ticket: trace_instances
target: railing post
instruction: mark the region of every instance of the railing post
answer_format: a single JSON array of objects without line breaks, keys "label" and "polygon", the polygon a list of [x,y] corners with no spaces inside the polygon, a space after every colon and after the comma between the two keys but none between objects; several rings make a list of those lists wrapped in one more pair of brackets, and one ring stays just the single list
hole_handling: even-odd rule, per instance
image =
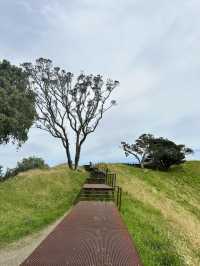
[{"label": "railing post", "polygon": [[120,201],[119,206],[119,210],[121,210],[121,201],[122,195],[122,191],[121,187],[119,187],[120,189],[120,198],[119,203]]},{"label": "railing post", "polygon": [[116,185],[116,173],[115,175],[114,186]]},{"label": "railing post", "polygon": [[105,171],[106,173],[106,177],[108,175],[108,171],[109,171],[107,167]]},{"label": "railing post", "polygon": [[118,206],[119,203],[119,187],[117,185],[117,208],[119,205]]}]

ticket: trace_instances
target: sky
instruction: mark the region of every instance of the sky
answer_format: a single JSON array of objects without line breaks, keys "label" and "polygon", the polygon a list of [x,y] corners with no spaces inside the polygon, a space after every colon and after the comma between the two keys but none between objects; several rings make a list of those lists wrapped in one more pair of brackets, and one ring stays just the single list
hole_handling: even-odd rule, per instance
[{"label": "sky", "polygon": [[[104,161],[115,162],[127,161],[120,146],[121,140],[131,143],[143,133],[150,133],[159,136],[165,137],[193,148],[195,152],[189,159],[200,159],[200,104],[200,0],[150,0],[103,0],[99,1],[87,0],[75,0],[71,1],[61,0],[0,0],[0,60],[6,59],[18,65],[24,62],[31,62],[40,57],[51,58],[55,66],[59,66],[78,75],[82,70],[87,74],[102,74],[105,80],[109,78],[120,81],[120,86],[115,89],[111,98],[117,100],[117,105],[107,112],[95,133],[89,137],[83,147],[81,158],[81,163],[86,163],[90,161],[100,162]],[[34,155],[44,158],[46,162],[52,165],[66,162],[65,152],[59,141],[48,134],[33,127],[29,133],[29,140],[18,150],[15,145],[0,145],[0,165],[7,167],[14,167],[18,161],[25,157]]]}]

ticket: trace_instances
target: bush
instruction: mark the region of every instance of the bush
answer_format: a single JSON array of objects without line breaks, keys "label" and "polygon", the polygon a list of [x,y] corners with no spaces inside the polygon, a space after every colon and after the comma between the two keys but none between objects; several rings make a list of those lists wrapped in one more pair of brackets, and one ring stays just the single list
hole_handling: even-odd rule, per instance
[{"label": "bush", "polygon": [[47,163],[46,165],[43,159],[38,157],[36,157],[32,156],[34,157],[25,158],[20,162],[17,163],[17,167],[16,168],[19,174],[19,172],[21,172],[26,171],[32,169],[38,168],[41,169],[48,168],[48,167]]},{"label": "bush", "polygon": [[22,161],[18,162],[17,163],[17,167],[15,168],[10,169],[8,168],[3,178],[3,180],[5,180],[9,178],[17,175],[18,173],[33,169],[45,169],[49,167],[44,161],[42,158],[32,156],[32,157],[22,159]]}]

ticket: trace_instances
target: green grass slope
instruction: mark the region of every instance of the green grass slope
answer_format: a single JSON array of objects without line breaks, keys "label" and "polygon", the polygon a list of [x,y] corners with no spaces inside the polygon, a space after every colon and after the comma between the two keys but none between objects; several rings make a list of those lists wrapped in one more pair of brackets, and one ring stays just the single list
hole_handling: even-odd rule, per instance
[{"label": "green grass slope", "polygon": [[174,167],[168,172],[163,172],[146,169],[141,169],[121,164],[112,164],[107,166],[112,170],[117,173],[117,183],[123,188],[122,209],[122,215],[135,242],[145,266],[152,266],[191,265],[200,266],[200,162],[196,161],[191,161],[179,166]]},{"label": "green grass slope", "polygon": [[85,179],[87,173],[83,170],[75,172],[68,169],[64,164],[47,170],[33,170],[20,174],[15,177],[0,183],[0,247],[1,247],[24,236],[34,232],[42,228],[55,220],[65,213],[71,206]]},{"label": "green grass slope", "polygon": [[[122,209],[122,216],[133,238],[139,253],[145,266],[182,266],[186,265],[195,266],[200,265],[200,162],[196,161],[191,161],[180,166],[174,167],[169,172],[163,172],[146,169],[141,169],[121,164],[109,164],[108,167],[113,171],[117,173],[117,183],[123,188]],[[34,170],[22,173],[15,177],[0,184],[0,247],[19,239],[24,236],[39,230],[63,215],[72,205],[73,201],[80,189],[88,173],[83,170],[75,172],[70,170],[63,165],[46,170]]]}]

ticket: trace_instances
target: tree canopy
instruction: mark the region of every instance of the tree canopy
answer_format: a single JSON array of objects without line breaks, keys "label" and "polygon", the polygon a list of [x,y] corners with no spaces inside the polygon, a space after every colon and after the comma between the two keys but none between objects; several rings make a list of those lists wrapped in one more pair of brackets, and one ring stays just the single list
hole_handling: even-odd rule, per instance
[{"label": "tree canopy", "polygon": [[151,167],[164,170],[169,169],[171,165],[180,164],[185,161],[185,156],[192,153],[192,149],[188,148],[182,144],[177,144],[172,141],[165,138],[159,137],[155,137],[150,134],[142,134],[135,142],[134,144],[129,144],[125,142],[121,142],[124,151],[126,156],[133,155],[141,166],[143,168],[145,165]]},{"label": "tree canopy", "polygon": [[28,82],[27,74],[19,67],[11,65],[9,61],[3,60],[0,64],[0,144],[7,143],[10,141],[17,142],[19,146],[27,140],[28,136],[28,132],[34,121],[35,117],[35,97],[33,92],[30,88]]},{"label": "tree canopy", "polygon": [[[79,162],[81,149],[82,145],[85,141],[89,134],[93,133],[96,129],[105,112],[109,110],[115,103],[115,100],[109,101],[110,95],[119,82],[108,79],[109,80],[104,81],[102,75],[87,75],[83,73],[79,74],[76,78],[71,72],[66,72],[65,70],[58,67],[54,67],[52,61],[48,59],[40,58],[34,64],[30,63],[24,63],[23,66],[29,76],[30,85],[36,93],[36,100],[38,121],[37,126],[41,129],[49,132],[53,136],[61,140],[67,156],[68,164],[70,168],[77,168]],[[72,147],[74,143],[75,149],[75,156],[73,161],[72,159]],[[73,132],[75,137],[75,143],[72,141],[70,132]]]}]

